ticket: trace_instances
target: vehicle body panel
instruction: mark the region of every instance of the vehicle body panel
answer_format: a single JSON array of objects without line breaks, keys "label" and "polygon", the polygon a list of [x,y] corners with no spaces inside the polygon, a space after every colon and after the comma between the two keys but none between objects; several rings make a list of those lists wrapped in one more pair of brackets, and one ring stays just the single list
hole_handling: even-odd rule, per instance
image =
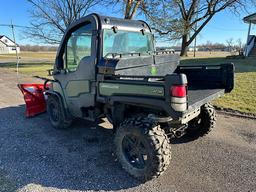
[{"label": "vehicle body panel", "polygon": [[124,95],[131,95],[142,96],[146,96],[151,97],[149,96],[158,97],[164,98],[164,87],[157,86],[139,85],[126,84],[114,83],[100,83],[99,92],[101,96],[105,96]]}]

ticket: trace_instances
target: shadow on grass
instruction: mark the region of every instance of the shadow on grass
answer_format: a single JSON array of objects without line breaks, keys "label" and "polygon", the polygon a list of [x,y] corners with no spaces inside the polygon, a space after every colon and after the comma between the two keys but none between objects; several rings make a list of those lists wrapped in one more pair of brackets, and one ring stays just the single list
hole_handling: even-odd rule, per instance
[{"label": "shadow on grass", "polygon": [[235,69],[236,73],[252,72],[256,72],[256,60],[255,58],[237,59],[228,59],[221,57],[214,57],[212,58],[182,58],[181,62],[181,65],[212,65],[228,63],[232,63],[235,65]]},{"label": "shadow on grass", "polygon": [[52,128],[49,122],[47,114],[42,114],[32,118],[24,118],[24,106],[17,106],[0,109],[1,138],[0,141],[0,168],[9,176],[7,181],[4,176],[2,180],[0,171],[0,184],[13,189],[13,185],[17,190],[26,191],[27,187],[33,191],[37,189],[44,191],[49,187],[55,189],[70,190],[105,190],[110,191],[122,189],[127,189],[142,184],[128,175],[120,166],[113,154],[113,133],[112,129],[105,128],[100,125],[86,121],[80,120],[76,120],[71,129],[65,130],[57,130]]}]

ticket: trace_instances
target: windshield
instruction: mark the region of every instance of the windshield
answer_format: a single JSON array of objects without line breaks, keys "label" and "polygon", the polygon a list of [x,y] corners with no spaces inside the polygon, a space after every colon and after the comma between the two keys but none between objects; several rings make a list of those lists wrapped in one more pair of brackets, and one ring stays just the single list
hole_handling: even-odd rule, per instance
[{"label": "windshield", "polygon": [[140,53],[140,54],[153,52],[154,50],[153,45],[152,34],[150,33],[145,33],[144,36],[142,32],[136,32],[124,31],[118,30],[116,34],[112,29],[105,29],[104,32],[103,54],[103,58],[109,54],[115,54],[136,53]]}]

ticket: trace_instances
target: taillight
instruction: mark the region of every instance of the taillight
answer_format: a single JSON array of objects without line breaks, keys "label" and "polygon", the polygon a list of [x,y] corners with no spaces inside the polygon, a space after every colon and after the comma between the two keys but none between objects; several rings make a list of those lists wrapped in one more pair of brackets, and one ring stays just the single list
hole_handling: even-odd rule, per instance
[{"label": "taillight", "polygon": [[172,85],[170,89],[170,95],[174,97],[186,97],[187,93],[186,89],[186,85]]}]

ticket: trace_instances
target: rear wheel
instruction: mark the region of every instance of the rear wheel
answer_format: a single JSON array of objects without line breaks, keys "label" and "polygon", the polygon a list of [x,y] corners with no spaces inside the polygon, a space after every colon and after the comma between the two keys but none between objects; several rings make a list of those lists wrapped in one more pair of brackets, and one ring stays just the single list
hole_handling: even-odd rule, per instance
[{"label": "rear wheel", "polygon": [[140,180],[145,181],[152,179],[161,175],[167,168],[170,162],[171,157],[171,153],[169,139],[163,130],[150,119],[146,118],[131,118],[126,120],[117,128],[114,141],[115,141],[116,151],[117,156],[123,168],[131,175]]},{"label": "rear wheel", "polygon": [[71,126],[72,120],[66,118],[65,115],[64,110],[61,103],[57,97],[50,95],[49,94],[47,101],[47,110],[49,115],[50,121],[53,127],[57,129],[65,129]]},{"label": "rear wheel", "polygon": [[203,136],[207,134],[215,127],[216,121],[216,114],[215,110],[213,106],[209,104],[206,104],[201,107],[201,111],[200,115],[196,118],[190,121],[188,127],[187,131],[187,135],[197,138]]}]

